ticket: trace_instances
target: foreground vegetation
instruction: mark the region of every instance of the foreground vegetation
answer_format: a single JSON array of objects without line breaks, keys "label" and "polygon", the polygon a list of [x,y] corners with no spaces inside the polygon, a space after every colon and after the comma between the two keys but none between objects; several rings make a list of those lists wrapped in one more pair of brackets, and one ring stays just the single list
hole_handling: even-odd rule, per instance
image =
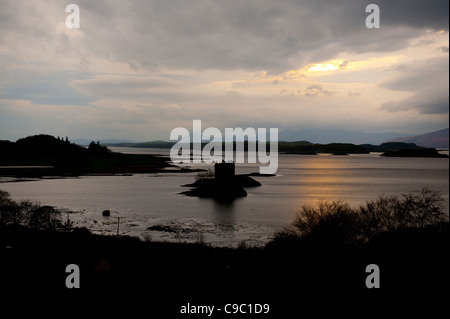
[{"label": "foreground vegetation", "polygon": [[[449,226],[448,213],[445,212],[444,201],[439,193],[424,187],[421,191],[407,193],[400,196],[393,196],[381,195],[377,199],[368,201],[358,207],[351,207],[348,203],[341,201],[320,201],[317,206],[304,205],[295,218],[291,226],[287,226],[275,233],[273,238],[267,245],[265,249],[280,246],[294,246],[300,243],[316,247],[323,247],[337,249],[349,249],[360,248],[376,239],[381,235],[389,233],[394,234],[404,231],[420,231],[432,229],[438,232],[447,231]],[[50,206],[46,206],[26,200],[18,201],[12,200],[8,192],[0,190],[0,230],[17,231],[28,231],[73,232],[74,228],[69,219],[63,220],[61,211]],[[89,233],[88,229],[84,229],[83,233]],[[239,246],[245,248],[245,242]]]},{"label": "foreground vegetation", "polygon": [[34,203],[28,200],[20,201],[16,201],[12,200],[9,193],[4,191],[0,190],[0,230],[4,231],[8,226],[10,231],[11,230],[27,229],[45,231],[71,231],[72,224],[68,220],[63,223],[61,216],[61,212],[53,207],[49,206],[42,206],[38,203]]},{"label": "foreground vegetation", "polygon": [[[65,267],[70,264],[77,264],[81,270],[81,288],[70,292],[70,303],[77,294],[93,292],[93,300],[107,296],[106,302],[131,300],[136,307],[144,305],[149,314],[160,313],[161,319],[178,317],[180,305],[188,302],[201,304],[244,303],[270,303],[272,317],[281,318],[312,312],[320,315],[326,310],[333,314],[352,311],[356,306],[371,309],[371,313],[377,310],[400,311],[403,315],[409,308],[404,306],[414,303],[414,311],[420,304],[430,311],[438,308],[448,297],[440,291],[449,285],[447,250],[449,226],[442,199],[438,193],[425,188],[419,192],[405,194],[401,196],[381,196],[358,207],[352,207],[344,202],[336,201],[322,202],[316,206],[304,205],[291,226],[276,233],[272,241],[262,248],[254,248],[241,245],[237,248],[217,248],[203,244],[171,243],[144,241],[129,236],[104,236],[92,234],[85,228],[73,228],[58,210],[25,201],[13,201],[7,192],[0,192],[0,290],[9,294],[15,290],[19,292],[36,290],[35,299],[41,296],[47,304],[50,300],[44,290],[67,294]],[[371,290],[365,287],[366,265],[376,263],[381,269],[381,289]],[[146,302],[141,304],[135,302],[140,297]]]},{"label": "foreground vegetation", "polygon": [[423,229],[430,227],[444,226],[449,221],[443,206],[444,201],[440,194],[424,187],[421,191],[404,194],[400,197],[383,195],[374,200],[367,201],[364,205],[354,208],[347,203],[340,201],[322,201],[316,206],[304,205],[301,211],[296,217],[291,227],[287,227],[281,231],[277,232],[272,244],[293,241],[300,239],[306,240],[312,244],[336,247],[345,247],[360,246],[369,242],[383,233],[393,233],[409,229]]}]

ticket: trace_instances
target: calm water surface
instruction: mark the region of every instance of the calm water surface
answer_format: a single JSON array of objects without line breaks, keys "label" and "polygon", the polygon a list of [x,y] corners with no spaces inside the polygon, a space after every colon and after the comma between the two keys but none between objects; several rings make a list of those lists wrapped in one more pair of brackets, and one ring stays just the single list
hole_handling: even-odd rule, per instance
[{"label": "calm water surface", "polygon": [[[382,194],[399,194],[420,189],[425,186],[441,192],[446,201],[445,205],[448,212],[449,176],[449,159],[430,158],[386,158],[373,154],[342,156],[321,155],[317,156],[291,155],[279,155],[279,166],[276,177],[254,177],[262,183],[261,187],[247,189],[248,196],[229,203],[221,203],[211,199],[193,198],[178,194],[185,190],[181,185],[194,182],[197,173],[138,174],[131,176],[96,176],[62,179],[49,179],[13,183],[9,182],[0,183],[0,189],[9,191],[14,199],[27,199],[73,211],[68,217],[79,227],[84,226],[97,233],[112,234],[117,233],[117,223],[120,216],[119,233],[138,236],[143,239],[177,241],[203,241],[218,246],[233,246],[243,241],[250,245],[262,245],[270,239],[274,232],[291,223],[302,204],[315,204],[318,200],[333,199],[342,199],[353,205],[361,204]],[[125,153],[155,153],[167,155],[170,150],[112,148]],[[260,164],[238,164],[237,173],[257,172]],[[155,225],[171,226],[174,232],[147,231],[147,227]],[[107,208],[111,211],[111,217],[104,217],[100,214]],[[211,168],[203,164],[190,167]]]}]

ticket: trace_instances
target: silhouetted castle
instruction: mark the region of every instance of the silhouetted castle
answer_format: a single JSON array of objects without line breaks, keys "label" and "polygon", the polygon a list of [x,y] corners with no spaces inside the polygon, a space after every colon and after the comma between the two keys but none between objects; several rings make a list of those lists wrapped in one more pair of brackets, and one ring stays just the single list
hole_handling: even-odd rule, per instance
[{"label": "silhouetted castle", "polygon": [[235,175],[235,163],[231,162],[227,163],[223,162],[214,164],[214,178],[201,178],[197,180],[192,184],[182,185],[185,187],[194,187],[194,189],[181,193],[189,196],[193,196],[214,198],[220,200],[229,201],[239,197],[244,197],[248,195],[244,187],[256,187],[262,185],[247,175]]},{"label": "silhouetted castle", "polygon": [[221,163],[215,163],[214,170],[215,168],[215,174],[214,176],[216,181],[220,182],[233,180],[235,175],[235,163],[233,162],[227,163],[223,162]]}]

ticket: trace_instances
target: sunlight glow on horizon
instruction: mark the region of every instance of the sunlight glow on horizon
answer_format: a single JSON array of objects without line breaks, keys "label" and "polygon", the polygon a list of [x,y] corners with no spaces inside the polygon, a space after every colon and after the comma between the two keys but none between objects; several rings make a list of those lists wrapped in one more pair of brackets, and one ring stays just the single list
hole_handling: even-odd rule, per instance
[{"label": "sunlight glow on horizon", "polygon": [[330,61],[330,63],[322,63],[316,64],[308,69],[308,71],[321,71],[319,72],[326,71],[333,71],[339,69],[340,67],[344,62],[345,61],[339,60],[333,60],[335,61]]}]

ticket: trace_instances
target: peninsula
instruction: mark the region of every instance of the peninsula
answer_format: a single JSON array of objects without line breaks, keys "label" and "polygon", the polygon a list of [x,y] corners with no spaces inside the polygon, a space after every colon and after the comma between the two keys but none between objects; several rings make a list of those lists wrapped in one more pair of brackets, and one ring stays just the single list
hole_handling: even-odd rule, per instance
[{"label": "peninsula", "polygon": [[36,135],[20,139],[15,142],[0,140],[0,151],[2,155],[0,159],[0,176],[7,177],[15,177],[38,178],[45,176],[70,176],[93,175],[106,175],[161,172],[168,167],[176,167],[169,163],[169,159],[155,155],[139,154],[125,154],[113,152],[99,143],[91,142],[87,148],[70,142],[67,137],[63,139],[47,135]]}]

